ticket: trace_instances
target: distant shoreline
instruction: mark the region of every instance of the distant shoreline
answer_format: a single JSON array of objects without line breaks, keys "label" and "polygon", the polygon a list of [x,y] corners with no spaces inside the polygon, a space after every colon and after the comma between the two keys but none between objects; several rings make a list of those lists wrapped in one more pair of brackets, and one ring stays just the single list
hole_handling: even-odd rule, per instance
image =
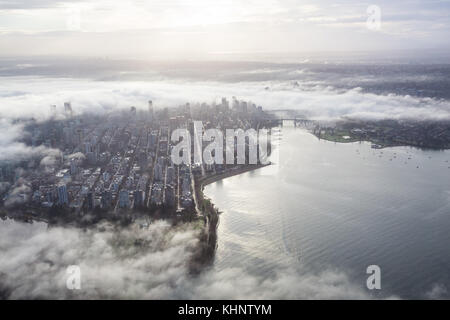
[{"label": "distant shoreline", "polygon": [[337,140],[325,137],[320,137],[316,134],[309,132],[319,140],[323,140],[329,142],[337,143],[341,144],[362,143],[360,142],[371,144],[373,149],[377,149],[380,150],[388,148],[403,147],[407,147],[419,150],[444,151],[449,150],[450,150],[450,148],[436,148],[423,146],[419,146],[408,144],[387,144],[383,142],[369,140],[365,139],[361,140],[352,139],[344,140]]},{"label": "distant shoreline", "polygon": [[429,121],[387,120],[370,121],[356,120],[342,120],[341,122],[332,125],[322,124],[317,124],[314,128],[309,130],[314,135],[320,139],[342,143],[348,143],[362,141],[366,141],[372,143],[375,149],[381,149],[387,147],[409,146],[421,149],[438,150],[446,150],[450,149],[450,121]]}]

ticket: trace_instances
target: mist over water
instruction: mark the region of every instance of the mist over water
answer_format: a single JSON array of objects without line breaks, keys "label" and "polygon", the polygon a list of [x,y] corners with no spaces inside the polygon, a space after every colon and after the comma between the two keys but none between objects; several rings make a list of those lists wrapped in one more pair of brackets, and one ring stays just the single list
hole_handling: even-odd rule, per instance
[{"label": "mist over water", "polygon": [[450,219],[450,151],[425,151],[404,147],[373,150],[368,143],[335,144],[327,141],[322,141],[300,129],[284,126],[278,164],[211,184],[205,188],[205,192],[221,211],[215,266],[217,270],[238,265],[252,273],[267,276],[287,266],[303,272],[319,272],[323,270],[339,270],[345,272],[356,286],[366,291],[367,267],[374,264],[380,266],[382,277],[382,291],[369,293],[374,297],[387,297],[393,295],[403,298],[448,298],[450,257],[448,250]]}]

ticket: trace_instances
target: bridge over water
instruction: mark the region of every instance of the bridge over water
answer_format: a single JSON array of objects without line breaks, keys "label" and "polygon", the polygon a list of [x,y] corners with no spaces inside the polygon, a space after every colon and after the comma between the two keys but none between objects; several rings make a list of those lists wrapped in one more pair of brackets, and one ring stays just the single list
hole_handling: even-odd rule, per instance
[{"label": "bridge over water", "polygon": [[308,119],[302,114],[297,110],[289,109],[274,109],[270,110],[265,110],[266,113],[272,117],[265,118],[267,119],[264,120],[271,121],[275,121],[279,122],[281,126],[283,125],[283,121],[293,121],[295,127],[297,127],[297,125],[303,126],[307,126],[312,124],[315,122],[312,120]]}]

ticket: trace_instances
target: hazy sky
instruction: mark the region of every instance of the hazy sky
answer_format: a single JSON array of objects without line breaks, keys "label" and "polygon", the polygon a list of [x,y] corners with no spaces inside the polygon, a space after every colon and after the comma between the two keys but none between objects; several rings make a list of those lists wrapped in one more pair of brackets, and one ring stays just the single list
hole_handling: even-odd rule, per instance
[{"label": "hazy sky", "polygon": [[[70,0],[66,1],[46,0],[0,0],[0,55],[40,55],[53,54],[101,56],[133,56],[168,55],[180,57],[198,54],[262,52],[353,51],[429,48],[448,48],[450,36],[450,0],[403,0],[399,1],[383,0],[364,1],[298,0],[131,0],[114,1],[98,0]],[[379,30],[370,30],[366,23],[370,14],[366,11],[370,5],[376,5],[380,8],[381,23]]]}]

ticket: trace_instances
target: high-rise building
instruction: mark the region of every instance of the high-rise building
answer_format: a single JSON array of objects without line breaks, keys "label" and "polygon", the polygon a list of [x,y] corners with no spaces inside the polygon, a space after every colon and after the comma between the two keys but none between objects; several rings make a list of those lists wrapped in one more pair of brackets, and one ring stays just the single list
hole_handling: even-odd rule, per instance
[{"label": "high-rise building", "polygon": [[71,103],[69,102],[64,102],[64,108],[66,115],[70,116],[71,117],[73,115],[73,111],[71,105]]},{"label": "high-rise building", "polygon": [[91,190],[87,195],[86,202],[88,210],[92,210],[94,207],[94,194]]},{"label": "high-rise building", "polygon": [[86,155],[87,161],[91,164],[95,164],[97,161],[96,153],[94,152],[88,152]]},{"label": "high-rise building", "polygon": [[191,108],[190,103],[186,103],[185,108],[185,114],[186,118],[189,118],[191,115]]},{"label": "high-rise building", "polygon": [[102,194],[101,201],[102,208],[107,209],[111,207],[112,197],[112,195],[110,191],[108,190],[104,190]]},{"label": "high-rise building", "polygon": [[233,96],[232,99],[232,109],[237,112],[238,110],[239,112],[239,102],[236,98],[236,97]]},{"label": "high-rise building", "polygon": [[77,129],[77,132],[76,143],[82,143],[82,142],[84,138],[84,134],[82,129]]},{"label": "high-rise building", "polygon": [[149,141],[150,145],[149,144],[150,148],[155,149],[157,145],[158,139],[158,131],[154,130],[151,133]]},{"label": "high-rise building", "polygon": [[85,154],[87,154],[91,152],[92,152],[92,146],[90,142],[85,142]]},{"label": "high-rise building", "polygon": [[229,108],[229,103],[225,97],[223,97],[222,100],[221,105],[222,103],[222,108],[224,108],[226,110],[230,109]]},{"label": "high-rise building", "polygon": [[136,117],[137,113],[136,107],[132,106],[131,105],[130,112],[130,113],[132,117]]},{"label": "high-rise building", "polygon": [[248,105],[246,101],[242,101],[240,105],[240,112],[245,113],[249,112],[248,111]]},{"label": "high-rise building", "polygon": [[61,205],[67,205],[68,203],[68,195],[67,188],[65,184],[62,184],[57,187],[58,200],[58,204]]},{"label": "high-rise building", "polygon": [[129,206],[129,191],[125,189],[122,189],[119,193],[119,207],[122,208],[128,208]]},{"label": "high-rise building", "polygon": [[146,168],[148,164],[148,160],[146,152],[145,153],[142,149],[138,155],[138,162],[141,169],[145,169]]},{"label": "high-rise building", "polygon": [[148,103],[148,113],[149,113],[148,115],[149,121],[153,121],[154,119],[154,113],[152,100],[149,100]]},{"label": "high-rise building", "polygon": [[171,185],[166,185],[165,190],[165,194],[164,201],[167,206],[172,207],[175,205],[175,190],[173,186]]},{"label": "high-rise building", "polygon": [[75,159],[72,159],[70,163],[70,174],[72,175],[76,175],[78,173],[78,169],[77,164]]},{"label": "high-rise building", "polygon": [[162,181],[163,179],[163,171],[162,166],[158,163],[156,163],[154,169],[154,180],[157,181]]},{"label": "high-rise building", "polygon": [[108,182],[110,179],[111,175],[108,171],[104,171],[103,173],[103,177],[102,177],[105,182]]},{"label": "high-rise building", "polygon": [[127,188],[131,188],[133,186],[134,182],[134,178],[132,176],[128,176],[126,179],[126,186]]},{"label": "high-rise building", "polygon": [[157,205],[161,205],[162,203],[162,199],[163,191],[161,186],[159,185],[154,185],[152,189],[151,203]]},{"label": "high-rise building", "polygon": [[175,172],[175,168],[172,166],[168,166],[166,172],[166,184],[172,184],[174,182]]},{"label": "high-rise building", "polygon": [[134,206],[135,208],[139,208],[143,207],[145,198],[145,191],[141,190],[135,190],[134,193]]},{"label": "high-rise building", "polygon": [[73,133],[70,127],[64,127],[63,129],[63,133],[64,143],[68,144],[73,142]]}]

